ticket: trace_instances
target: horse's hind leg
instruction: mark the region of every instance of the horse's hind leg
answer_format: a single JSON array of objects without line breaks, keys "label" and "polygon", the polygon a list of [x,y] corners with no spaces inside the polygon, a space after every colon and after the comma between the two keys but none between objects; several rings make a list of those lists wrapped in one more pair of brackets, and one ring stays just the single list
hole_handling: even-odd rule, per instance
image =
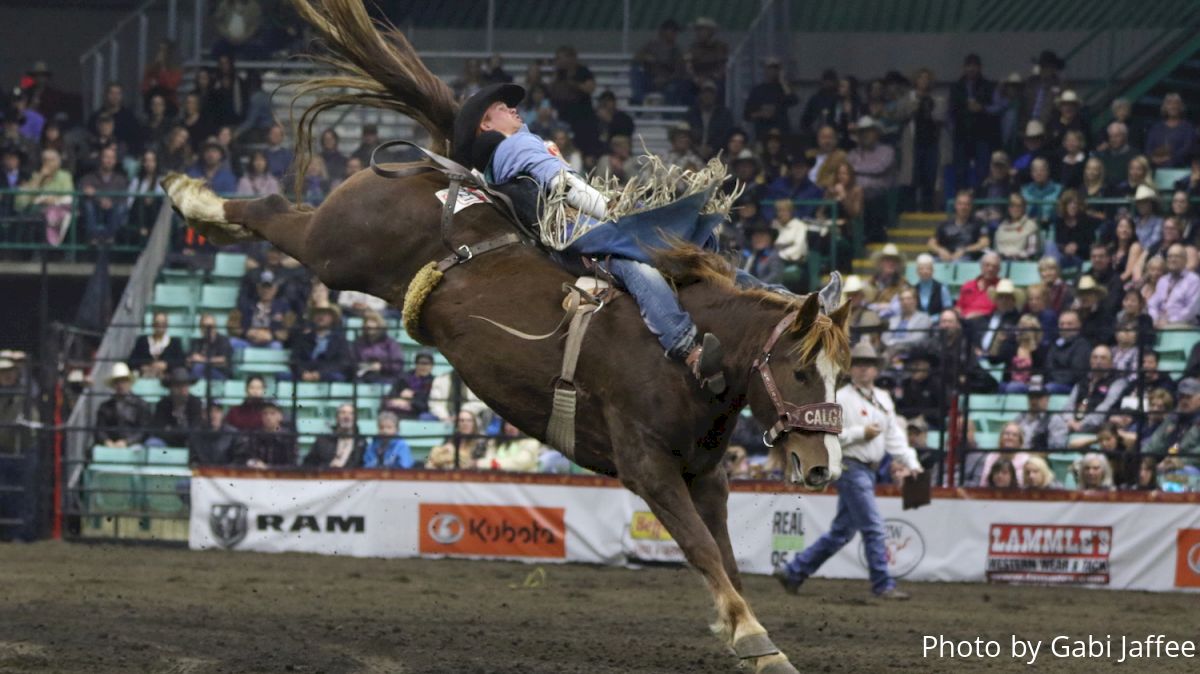
[{"label": "horse's hind leg", "polygon": [[[748,604],[734,587],[726,571],[720,548],[693,503],[689,489],[676,465],[665,450],[660,453],[651,448],[638,447],[639,456],[631,461],[636,465],[625,465],[619,460],[618,469],[626,486],[643,498],[683,551],[689,563],[700,573],[714,598],[718,617],[714,630],[742,658],[753,662],[756,672],[763,674],[783,674],[796,672],[787,659],[770,641],[765,630],[756,620]],[[636,438],[621,438],[629,433],[614,433],[614,446],[636,447]]]},{"label": "horse's hind leg", "polygon": [[215,194],[201,180],[172,173],[162,181],[174,208],[190,225],[218,245],[262,238],[267,240],[288,254],[302,261],[306,259],[304,243],[313,211],[302,211],[294,207],[282,196],[276,195],[246,200],[227,200]]}]

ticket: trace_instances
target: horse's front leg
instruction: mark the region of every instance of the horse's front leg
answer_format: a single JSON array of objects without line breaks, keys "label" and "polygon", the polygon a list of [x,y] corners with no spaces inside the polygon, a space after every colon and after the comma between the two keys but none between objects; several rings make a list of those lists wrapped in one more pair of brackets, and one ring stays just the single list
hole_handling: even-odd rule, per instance
[{"label": "horse's front leg", "polygon": [[693,477],[689,483],[689,492],[694,506],[719,548],[726,573],[735,589],[741,592],[742,586],[728,531],[728,502],[729,488],[728,479],[722,467],[718,465],[707,473]]}]

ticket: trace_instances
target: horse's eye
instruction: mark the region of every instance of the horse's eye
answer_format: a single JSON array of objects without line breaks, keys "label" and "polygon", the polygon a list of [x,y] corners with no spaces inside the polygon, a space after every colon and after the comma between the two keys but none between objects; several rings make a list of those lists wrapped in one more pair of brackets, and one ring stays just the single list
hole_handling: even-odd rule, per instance
[{"label": "horse's eye", "polygon": [[798,370],[794,372],[794,377],[797,382],[802,383],[806,383],[808,379],[807,374],[802,370]]}]

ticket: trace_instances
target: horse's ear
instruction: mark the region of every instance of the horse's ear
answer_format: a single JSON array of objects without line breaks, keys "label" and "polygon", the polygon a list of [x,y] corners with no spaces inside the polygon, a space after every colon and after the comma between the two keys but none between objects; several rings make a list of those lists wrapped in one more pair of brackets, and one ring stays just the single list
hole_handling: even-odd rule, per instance
[{"label": "horse's ear", "polygon": [[822,308],[825,313],[831,313],[833,309],[837,304],[842,294],[842,279],[839,272],[835,270],[831,272],[828,284],[817,293],[821,300]]},{"label": "horse's ear", "polygon": [[821,302],[818,294],[814,293],[808,295],[800,309],[795,325],[799,327],[807,327],[813,325],[817,318],[821,312]]},{"label": "horse's ear", "polygon": [[851,301],[844,301],[842,305],[830,314],[830,318],[835,326],[842,330],[848,329],[851,312]]}]

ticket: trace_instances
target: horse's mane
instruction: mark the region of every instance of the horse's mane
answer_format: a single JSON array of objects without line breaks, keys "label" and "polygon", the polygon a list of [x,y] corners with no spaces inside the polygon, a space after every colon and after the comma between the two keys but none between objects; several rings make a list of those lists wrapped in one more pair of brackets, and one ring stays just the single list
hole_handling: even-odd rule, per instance
[{"label": "horse's mane", "polygon": [[312,151],[312,127],[321,112],[344,105],[360,105],[391,110],[412,118],[430,134],[432,149],[441,154],[448,154],[454,119],[459,106],[450,87],[429,71],[405,36],[390,23],[373,20],[367,13],[362,0],[291,0],[298,14],[314,29],[325,52],[309,57],[315,61],[333,67],[336,73],[308,78],[299,85],[293,102],[302,95],[315,94],[317,100],[304,110],[296,124],[296,186],[299,193]]},{"label": "horse's mane", "polygon": [[[677,288],[699,283],[706,283],[732,292],[737,298],[749,298],[787,312],[800,310],[804,298],[792,298],[761,289],[738,289],[734,284],[734,268],[720,255],[678,240],[671,247],[655,250],[654,264]],[[810,324],[793,323],[783,334],[796,336],[799,340],[790,354],[803,364],[811,363],[822,351],[844,370],[849,367],[851,347],[848,332],[838,327],[828,315],[822,313]]]}]

